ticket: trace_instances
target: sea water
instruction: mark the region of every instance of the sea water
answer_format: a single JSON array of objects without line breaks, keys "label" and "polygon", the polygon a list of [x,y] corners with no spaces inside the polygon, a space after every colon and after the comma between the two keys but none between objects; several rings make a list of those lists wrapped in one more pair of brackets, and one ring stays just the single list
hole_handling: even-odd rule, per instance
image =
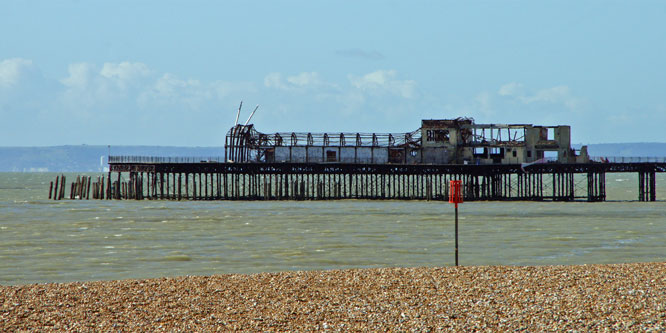
[{"label": "sea water", "polygon": [[[312,201],[184,201],[48,200],[48,185],[57,175],[52,173],[0,173],[0,284],[9,285],[31,283],[164,277],[170,276],[380,267],[446,266],[454,264],[454,209],[450,203],[430,201],[370,201],[358,200]],[[555,265],[663,261],[666,257],[666,229],[665,174],[657,174],[657,202],[636,202],[638,191],[637,174],[607,174],[608,202],[598,203],[576,202],[468,202],[460,205],[459,230],[459,256],[461,265]]]}]

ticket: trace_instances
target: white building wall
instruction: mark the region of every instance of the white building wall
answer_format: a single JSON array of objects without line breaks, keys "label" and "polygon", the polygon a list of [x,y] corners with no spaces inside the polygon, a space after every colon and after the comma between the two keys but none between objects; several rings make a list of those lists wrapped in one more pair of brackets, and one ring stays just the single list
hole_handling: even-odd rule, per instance
[{"label": "white building wall", "polygon": [[305,163],[306,161],[306,147],[301,147],[293,146],[295,147],[291,147],[291,158],[290,162],[295,163]]},{"label": "white building wall", "polygon": [[[525,159],[525,147],[515,146],[511,147],[505,148],[505,156],[502,160],[502,164],[516,164],[523,163]],[[513,155],[515,151],[516,156],[514,157]],[[508,150],[511,149],[511,151]]]},{"label": "white building wall", "polygon": [[275,147],[275,162],[290,162],[290,157],[289,153],[290,147],[289,147],[277,146],[279,147]]},{"label": "white building wall", "polygon": [[342,147],[340,148],[339,161],[342,163],[355,163],[355,147]]},{"label": "white building wall", "polygon": [[307,147],[307,151],[308,155],[307,157],[307,161],[311,163],[320,163],[324,161],[324,158],[322,158],[323,151],[323,147]]},{"label": "white building wall", "polygon": [[375,164],[383,164],[388,163],[388,148],[383,147],[381,148],[373,148],[373,153],[374,157],[373,159]]},{"label": "white building wall", "polygon": [[357,156],[356,163],[372,163],[372,148],[368,147],[357,147]]}]

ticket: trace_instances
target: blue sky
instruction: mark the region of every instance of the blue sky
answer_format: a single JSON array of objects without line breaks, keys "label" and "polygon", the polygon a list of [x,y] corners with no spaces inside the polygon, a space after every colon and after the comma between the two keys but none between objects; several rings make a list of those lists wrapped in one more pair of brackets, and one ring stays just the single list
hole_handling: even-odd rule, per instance
[{"label": "blue sky", "polygon": [[294,131],[407,132],[420,127],[420,120],[471,116],[479,123],[528,123],[548,125],[570,124],[575,143],[644,142],[666,142],[666,1],[654,1],[286,1],[3,1],[0,13],[0,146],[83,144],[210,146],[223,145],[225,133],[233,124],[239,101],[244,100],[243,123],[256,104],[261,105],[252,122],[263,132]]}]

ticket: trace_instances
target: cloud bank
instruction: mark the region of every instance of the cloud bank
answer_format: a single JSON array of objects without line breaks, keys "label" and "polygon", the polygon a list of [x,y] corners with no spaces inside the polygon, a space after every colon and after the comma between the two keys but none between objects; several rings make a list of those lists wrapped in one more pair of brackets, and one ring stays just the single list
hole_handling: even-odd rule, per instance
[{"label": "cloud bank", "polygon": [[[335,82],[314,71],[293,73],[268,72],[263,79],[263,84],[250,81],[205,81],[152,70],[146,63],[128,61],[97,64],[86,62],[68,64],[65,77],[47,78],[31,60],[19,58],[0,60],[0,116],[12,121],[11,127],[6,121],[0,128],[3,141],[24,144],[69,144],[79,142],[94,143],[116,141],[118,130],[133,133],[141,133],[141,137],[162,137],[165,130],[185,128],[192,137],[193,127],[210,134],[190,141],[180,138],[171,142],[156,142],[166,144],[204,144],[208,139],[218,145],[234,115],[233,111],[240,100],[254,100],[264,106],[254,119],[271,124],[280,129],[301,129],[315,122],[328,130],[336,130],[332,126],[345,126],[367,127],[376,117],[372,111],[380,109],[395,116],[409,116],[409,105],[419,96],[416,81],[403,78],[394,70],[380,70],[359,74],[348,74],[346,81]],[[22,128],[23,138],[9,137],[10,128]],[[45,140],[42,132],[50,130],[55,131],[51,137],[59,140]],[[349,116],[354,116],[355,123],[349,123]],[[388,102],[390,107],[382,106]]]},{"label": "cloud bank", "polygon": [[574,95],[569,87],[565,85],[561,85],[538,90],[530,94],[528,93],[523,85],[519,83],[512,82],[502,85],[497,92],[499,96],[501,96],[514,99],[524,104],[545,103],[562,105],[571,110],[574,110],[581,104],[582,100]]},{"label": "cloud bank", "polygon": [[[573,128],[574,141],[595,138],[597,143],[603,140],[617,141],[615,134],[622,133],[627,125],[645,129],[644,133],[660,133],[658,126],[666,116],[663,104],[656,107],[637,104],[633,109],[602,113],[568,84],[535,87],[519,82],[508,82],[497,86],[462,94],[458,91],[429,91],[408,75],[392,69],[379,69],[358,73],[340,73],[335,79],[316,71],[272,72],[252,81],[218,80],[208,81],[154,70],[148,64],[132,61],[97,63],[82,62],[69,64],[63,77],[47,77],[32,60],[21,58],[0,59],[0,140],[5,145],[115,144],[200,145],[223,145],[225,133],[234,120],[239,100],[245,101],[245,105],[262,104],[253,121],[261,131],[360,131],[401,132],[417,129],[421,119],[452,118],[459,116],[471,116],[481,123],[571,124]],[[599,126],[607,128],[608,138],[598,136]]]},{"label": "cloud bank", "polygon": [[377,71],[360,76],[349,75],[349,80],[352,86],[362,91],[374,94],[388,94],[410,99],[417,97],[416,86],[416,82],[412,80],[400,80],[396,78],[397,74],[396,70],[379,70]]}]

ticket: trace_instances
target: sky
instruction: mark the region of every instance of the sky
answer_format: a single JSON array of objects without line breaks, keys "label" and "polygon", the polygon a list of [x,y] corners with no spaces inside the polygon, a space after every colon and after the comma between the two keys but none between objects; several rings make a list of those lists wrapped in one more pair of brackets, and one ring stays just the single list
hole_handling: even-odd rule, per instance
[{"label": "sky", "polygon": [[234,123],[240,100],[244,101],[239,122],[244,123],[257,104],[259,108],[251,121],[260,132],[410,132],[419,128],[421,119],[446,119],[472,116],[477,123],[529,123],[537,125],[572,125],[572,143],[666,142],[666,1],[231,1],[34,1],[0,0],[0,146],[116,145],[223,146],[225,134]]}]

